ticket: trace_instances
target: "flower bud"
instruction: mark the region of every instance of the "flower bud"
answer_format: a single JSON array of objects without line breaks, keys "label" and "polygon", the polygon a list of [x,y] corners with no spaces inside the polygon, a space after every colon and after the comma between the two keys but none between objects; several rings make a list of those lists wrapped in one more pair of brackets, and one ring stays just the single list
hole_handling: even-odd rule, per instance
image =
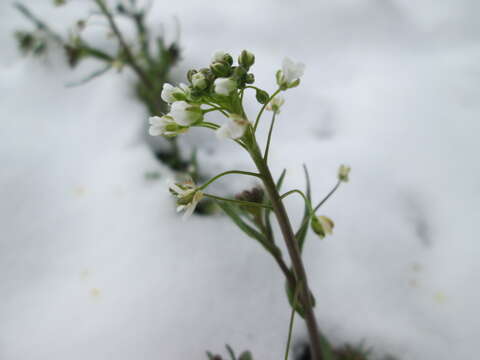
[{"label": "flower bud", "polygon": [[234,67],[233,76],[236,79],[240,80],[244,79],[247,75],[247,70],[246,70],[242,67]]},{"label": "flower bud", "polygon": [[208,82],[205,75],[203,73],[199,72],[193,75],[192,76],[192,83],[193,87],[200,90],[204,90],[208,86]]},{"label": "flower bud", "polygon": [[187,74],[187,78],[191,83],[192,81],[192,79],[193,75],[197,73],[198,71],[194,69],[192,69],[188,71]]},{"label": "flower bud", "polygon": [[231,66],[233,63],[233,59],[231,55],[222,51],[218,51],[216,52],[215,52],[212,58],[212,62],[225,62],[229,65]]},{"label": "flower bud", "polygon": [[245,81],[248,84],[253,84],[255,81],[255,77],[253,73],[248,73],[250,74],[247,74]]},{"label": "flower bud", "polygon": [[349,180],[349,175],[351,168],[348,166],[342,164],[339,168],[338,173],[338,177],[339,181],[346,182],[350,181]]},{"label": "flower bud", "polygon": [[266,91],[258,89],[256,89],[256,97],[257,101],[261,104],[266,104],[268,101],[270,97],[268,93]]},{"label": "flower bud", "polygon": [[210,68],[213,74],[218,77],[228,77],[231,73],[231,69],[230,65],[223,61],[219,61],[221,62],[215,62],[210,65]]},{"label": "flower bud", "polygon": [[238,59],[238,64],[247,69],[248,69],[253,65],[255,61],[255,57],[254,54],[246,50],[243,50],[240,55]]},{"label": "flower bud", "polygon": [[314,216],[311,221],[311,227],[314,232],[321,238],[323,239],[326,235],[328,235],[332,234],[332,231],[334,227],[334,222],[329,218],[325,216],[317,216],[319,217]]}]

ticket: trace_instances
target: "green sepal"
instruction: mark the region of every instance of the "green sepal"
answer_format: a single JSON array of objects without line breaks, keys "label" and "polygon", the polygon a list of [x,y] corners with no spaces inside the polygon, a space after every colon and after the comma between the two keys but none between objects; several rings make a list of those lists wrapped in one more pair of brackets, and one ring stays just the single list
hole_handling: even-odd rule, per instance
[{"label": "green sepal", "polygon": [[293,83],[288,84],[287,88],[290,89],[296,87],[300,84],[300,79],[298,79],[292,82]]}]

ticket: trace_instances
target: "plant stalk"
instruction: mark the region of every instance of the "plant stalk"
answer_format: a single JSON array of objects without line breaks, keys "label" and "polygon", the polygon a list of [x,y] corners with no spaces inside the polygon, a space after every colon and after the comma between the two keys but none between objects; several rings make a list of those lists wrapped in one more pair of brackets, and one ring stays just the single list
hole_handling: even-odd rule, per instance
[{"label": "plant stalk", "polygon": [[303,307],[305,315],[305,319],[310,339],[311,346],[312,360],[326,360],[327,358],[323,356],[321,335],[316,320],[313,310],[313,306],[306,273],[301,256],[300,251],[285,208],[281,199],[270,171],[267,164],[263,159],[258,145],[255,140],[250,150],[250,154],[262,178],[266,191],[269,197],[287,247],[291,261],[293,270],[297,281],[302,284],[299,295],[299,299]]}]

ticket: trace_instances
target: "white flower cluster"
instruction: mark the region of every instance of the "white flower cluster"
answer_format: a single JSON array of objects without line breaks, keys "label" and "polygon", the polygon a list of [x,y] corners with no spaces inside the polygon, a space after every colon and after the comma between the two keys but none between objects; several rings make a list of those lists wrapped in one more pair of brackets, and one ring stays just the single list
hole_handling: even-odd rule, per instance
[{"label": "white flower cluster", "polygon": [[[244,92],[248,89],[253,89],[256,93],[256,100],[263,105],[261,112],[265,109],[275,113],[279,112],[285,100],[278,93],[298,85],[304,70],[304,65],[285,58],[282,67],[276,74],[278,89],[274,94],[270,95],[265,91],[252,85],[255,80],[254,74],[249,72],[255,61],[255,57],[251,52],[244,50],[239,55],[236,66],[231,55],[221,51],[215,53],[209,67],[197,70],[193,69],[187,72],[188,84],[181,84],[177,87],[165,82],[161,94],[161,99],[170,105],[170,111],[162,116],[152,116],[149,120],[150,125],[149,132],[151,136],[162,136],[173,137],[185,132],[191,127],[197,126],[207,128],[215,131],[218,138],[235,140],[245,147],[248,141],[247,134],[247,129],[251,128],[253,134],[255,129],[246,117],[243,105]],[[182,184],[173,184],[169,190],[176,195],[179,210],[185,210],[188,217],[193,211],[204,194],[191,182]],[[216,110],[227,118],[222,124],[218,124],[204,121],[205,114]]]}]

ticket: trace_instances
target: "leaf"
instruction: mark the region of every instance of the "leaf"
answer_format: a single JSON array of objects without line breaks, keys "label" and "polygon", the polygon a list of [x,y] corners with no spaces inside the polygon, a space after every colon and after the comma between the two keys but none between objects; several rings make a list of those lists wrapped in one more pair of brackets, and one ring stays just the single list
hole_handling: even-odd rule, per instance
[{"label": "leaf", "polygon": [[281,174],[278,180],[277,181],[276,185],[277,191],[280,191],[283,184],[284,179],[286,174],[286,169],[284,169]]},{"label": "leaf", "polygon": [[225,345],[228,352],[231,358],[231,360],[236,360],[236,359],[233,349],[227,344]]},{"label": "leaf", "polygon": [[[299,245],[300,251],[302,251],[307,233],[308,233],[309,224],[310,212],[309,206],[305,203],[304,213],[301,224],[302,224],[295,234],[295,237]],[[303,166],[305,174],[306,182],[306,196],[311,204],[311,187],[309,174],[305,163]]]},{"label": "leaf", "polygon": [[[295,309],[296,312],[303,318],[304,318],[305,313],[300,301],[297,300],[294,305],[294,303],[295,289],[292,289],[289,282],[287,281],[286,280],[285,287],[286,293],[290,306]],[[310,295],[312,306],[313,307],[315,307],[316,303],[316,302],[315,298],[311,292],[310,291]]]},{"label": "leaf", "polygon": [[246,351],[244,352],[239,356],[238,360],[253,360],[253,356],[251,355],[250,351]]},{"label": "leaf", "polygon": [[232,220],[244,233],[250,237],[255,239],[260,242],[263,247],[266,247],[266,241],[265,236],[250,226],[240,217],[239,212],[240,210],[236,209],[236,206],[224,201],[217,201],[218,204],[222,209]]}]

